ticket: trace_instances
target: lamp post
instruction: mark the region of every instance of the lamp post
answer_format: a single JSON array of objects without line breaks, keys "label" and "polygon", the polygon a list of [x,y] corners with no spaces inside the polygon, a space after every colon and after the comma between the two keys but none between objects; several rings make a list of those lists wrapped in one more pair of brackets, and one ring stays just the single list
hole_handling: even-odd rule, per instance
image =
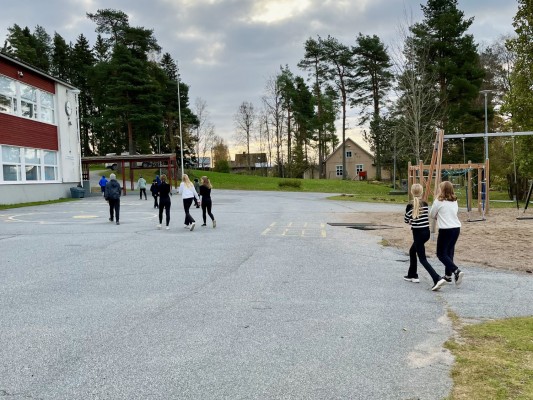
[{"label": "lamp post", "polygon": [[184,173],[184,169],[183,150],[183,136],[182,132],[181,111],[181,107],[180,102],[181,104],[180,89],[180,82],[179,65],[177,61],[177,69],[178,91],[178,115],[179,121],[180,143],[180,150],[181,168],[181,172],[182,176]]},{"label": "lamp post", "polygon": [[488,142],[488,112],[487,107],[488,109],[487,102],[487,95],[493,91],[491,90],[483,90],[479,92],[484,95],[484,100],[485,120],[485,134],[484,138],[485,146],[485,159],[489,159]]}]

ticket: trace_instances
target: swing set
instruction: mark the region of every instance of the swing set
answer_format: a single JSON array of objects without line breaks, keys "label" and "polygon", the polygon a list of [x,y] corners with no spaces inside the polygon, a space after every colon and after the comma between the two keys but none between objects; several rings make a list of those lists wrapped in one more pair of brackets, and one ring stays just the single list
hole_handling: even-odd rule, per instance
[{"label": "swing set", "polygon": [[[533,135],[533,132],[495,133],[486,133],[462,134],[444,135],[444,130],[438,130],[436,136],[432,154],[432,158],[429,165],[424,165],[422,161],[414,165],[408,162],[408,192],[411,197],[410,191],[412,184],[419,183],[425,188],[423,198],[426,202],[430,194],[435,196],[444,171],[457,171],[455,172],[447,172],[448,175],[464,175],[466,182],[465,186],[466,192],[466,202],[468,214],[468,222],[484,221],[486,215],[489,211],[489,200],[490,196],[489,185],[490,170],[489,158],[487,157],[484,163],[472,163],[470,160],[466,162],[464,142],[466,138],[478,137],[513,136],[513,158],[515,161],[514,142],[514,137],[518,136]],[[459,138],[463,140],[463,157],[464,159],[462,164],[442,164],[442,156],[444,139],[457,139]],[[477,205],[479,217],[474,219],[471,215],[473,200],[473,194],[474,186],[477,186]],[[533,184],[533,180],[530,184],[523,214],[525,214],[532,196]],[[518,215],[517,219],[533,219],[533,216],[520,215],[520,210],[518,196],[516,196]],[[474,178],[474,171],[477,171],[477,185],[473,184]],[[515,188],[516,186],[516,163],[515,165]],[[433,191],[431,185],[434,179]]]}]

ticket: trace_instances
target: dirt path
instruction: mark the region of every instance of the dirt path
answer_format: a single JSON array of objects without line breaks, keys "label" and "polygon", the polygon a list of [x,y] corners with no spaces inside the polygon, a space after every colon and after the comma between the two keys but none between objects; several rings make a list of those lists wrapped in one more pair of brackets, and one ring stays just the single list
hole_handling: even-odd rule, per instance
[{"label": "dirt path", "polygon": [[[517,212],[511,209],[492,209],[484,222],[467,222],[467,212],[458,213],[462,223],[461,234],[456,247],[456,260],[458,264],[466,264],[493,267],[498,269],[529,272],[533,272],[533,258],[531,252],[533,245],[533,220],[516,220]],[[403,213],[355,213],[344,222],[368,223],[393,226],[395,229],[383,229],[369,230],[368,232],[383,238],[383,244],[392,246],[402,249],[407,253],[412,241],[409,226],[403,223]],[[429,241],[426,245],[426,250],[429,257],[435,257],[436,242]],[[533,217],[533,211],[528,214]]]}]

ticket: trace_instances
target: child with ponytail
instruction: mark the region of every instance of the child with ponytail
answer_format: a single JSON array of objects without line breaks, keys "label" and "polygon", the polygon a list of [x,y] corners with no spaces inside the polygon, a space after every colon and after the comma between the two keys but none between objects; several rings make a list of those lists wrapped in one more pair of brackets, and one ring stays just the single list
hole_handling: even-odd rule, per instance
[{"label": "child with ponytail", "polygon": [[419,282],[417,271],[417,256],[423,266],[430,275],[433,281],[432,291],[437,291],[446,281],[443,277],[439,276],[427,260],[425,250],[425,244],[430,238],[430,234],[428,212],[428,204],[422,200],[423,188],[421,184],[413,184],[411,188],[411,193],[414,199],[407,205],[404,218],[404,222],[410,224],[413,237],[413,243],[409,251],[410,260],[410,264],[408,272],[406,276],[404,276],[404,280],[417,283]]}]

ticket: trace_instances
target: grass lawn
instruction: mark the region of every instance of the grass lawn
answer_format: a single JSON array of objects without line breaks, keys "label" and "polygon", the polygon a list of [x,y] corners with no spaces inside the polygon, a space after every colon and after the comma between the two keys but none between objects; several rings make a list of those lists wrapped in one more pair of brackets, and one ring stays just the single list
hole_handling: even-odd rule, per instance
[{"label": "grass lawn", "polygon": [[62,198],[60,199],[47,201],[33,202],[15,204],[5,205],[0,205],[0,210],[18,208],[23,207],[36,206],[50,204],[65,202],[75,201],[79,199],[69,198]]},{"label": "grass lawn", "polygon": [[533,399],[533,317],[508,319],[464,326],[459,329],[459,338],[448,341],[445,346],[456,356],[456,361],[452,371],[454,385],[450,400],[483,400],[487,399],[498,400],[519,400]]}]

